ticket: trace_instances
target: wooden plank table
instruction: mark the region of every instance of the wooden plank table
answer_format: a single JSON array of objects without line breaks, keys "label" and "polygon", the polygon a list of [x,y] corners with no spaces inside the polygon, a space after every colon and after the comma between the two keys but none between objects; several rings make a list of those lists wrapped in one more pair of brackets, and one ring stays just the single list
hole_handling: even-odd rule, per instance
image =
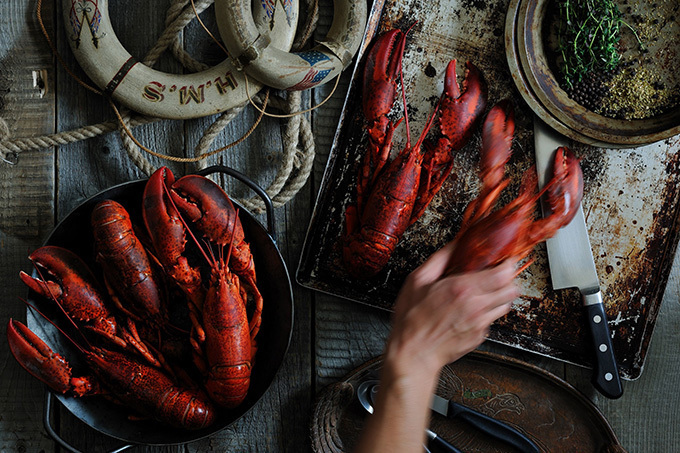
[{"label": "wooden plank table", "polygon": [[[302,452],[310,450],[309,427],[312,401],[319,390],[381,352],[390,327],[389,314],[295,286],[295,325],[291,346],[273,386],[256,407],[233,426],[207,439],[176,447],[135,447],[133,451],[163,452],[258,451]],[[10,318],[25,319],[26,311],[20,299],[26,292],[16,273],[31,268],[26,255],[42,243],[53,226],[84,199],[115,184],[144,177],[123,151],[119,133],[111,133],[69,145],[20,153],[17,165],[0,164],[0,285],[4,290],[0,319],[5,325]],[[0,7],[0,116],[7,122],[11,138],[30,137],[58,132],[114,119],[107,102],[83,89],[58,65],[41,35],[35,15],[37,0],[4,0]],[[623,445],[629,452],[673,452],[680,443],[680,426],[677,422],[680,394],[674,391],[680,354],[680,285],[680,262],[675,261],[642,377],[633,382],[624,382],[624,397],[611,402],[595,393],[589,383],[590,371],[495,345],[483,345],[488,349],[523,359],[552,371],[588,395],[607,417]],[[0,452],[59,451],[42,424],[44,387],[18,366],[3,339],[0,348]],[[346,73],[330,101],[310,114],[318,152],[310,181],[287,205],[276,210],[280,249],[292,275],[295,270],[349,79]],[[281,155],[281,121],[267,117],[248,140],[210,162],[226,164],[244,172],[266,187],[273,178]],[[164,24],[165,11],[171,2],[143,2],[120,0],[111,18],[125,47],[139,60],[151,48]],[[134,129],[136,137],[148,146],[177,156],[190,155],[203,131],[215,118],[186,121],[161,121]],[[121,442],[99,435],[62,410],[56,421],[60,433],[72,444],[87,452],[108,451],[120,446]],[[69,52],[61,21],[60,3],[45,2],[43,15],[49,31],[68,66],[81,78],[86,78]],[[248,107],[215,142],[215,149],[240,137],[254,120],[256,112]],[[194,40],[208,39],[194,23],[183,36],[190,50]],[[331,19],[330,1],[321,1],[320,29],[327,29]],[[308,102],[317,104],[332,91],[328,85],[315,90]],[[158,67],[166,71],[180,71],[179,65],[168,57]],[[180,175],[193,169],[192,165],[171,165]],[[242,187],[228,185],[227,190],[242,197]],[[155,159],[154,165],[166,164]]]}]

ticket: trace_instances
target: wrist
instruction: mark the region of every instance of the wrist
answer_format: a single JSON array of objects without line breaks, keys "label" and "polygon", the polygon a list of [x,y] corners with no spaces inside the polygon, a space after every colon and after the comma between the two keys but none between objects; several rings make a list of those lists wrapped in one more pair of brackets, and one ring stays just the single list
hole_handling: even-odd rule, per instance
[{"label": "wrist", "polygon": [[395,341],[388,341],[382,371],[382,378],[397,390],[405,393],[403,394],[413,394],[419,397],[431,394],[436,388],[441,367],[435,357],[430,354],[424,352],[418,353],[411,351],[407,348],[400,345]]}]

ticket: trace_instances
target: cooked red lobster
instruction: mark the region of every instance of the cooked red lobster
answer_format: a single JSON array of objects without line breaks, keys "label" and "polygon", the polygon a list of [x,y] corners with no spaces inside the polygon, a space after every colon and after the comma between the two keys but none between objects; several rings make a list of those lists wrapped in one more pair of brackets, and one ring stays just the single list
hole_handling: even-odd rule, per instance
[{"label": "cooked red lobster", "polygon": [[[155,172],[150,178],[143,195],[143,216],[159,260],[166,272],[188,295],[192,303],[192,320],[195,332],[193,346],[196,352],[195,361],[205,376],[205,386],[211,398],[223,407],[236,407],[244,400],[249,386],[255,338],[260,326],[263,300],[256,284],[256,278],[252,255],[246,242],[238,214],[225,192],[215,183],[204,177],[191,175],[176,180],[170,170],[164,167]],[[186,255],[186,235],[191,234],[189,223],[196,227],[203,237],[218,247],[218,259],[214,258],[212,252],[203,250],[200,241],[194,237],[193,242],[200,249],[210,268],[210,278],[207,289],[203,288],[199,269],[191,265]],[[252,295],[255,307],[250,323],[246,315],[247,294]],[[228,245],[228,263],[221,258]],[[236,269],[233,274],[228,264]]]},{"label": "cooked red lobster", "polygon": [[20,364],[30,373],[45,383],[56,392],[78,396],[102,394],[117,402],[123,403],[127,407],[132,407],[142,414],[173,426],[188,429],[199,429],[213,424],[215,417],[215,410],[211,402],[201,397],[198,392],[181,387],[162,371],[154,367],[147,365],[127,354],[101,348],[85,348],[78,345],[92,374],[88,376],[73,376],[68,362],[61,356],[53,351],[38,337],[23,324],[18,321],[10,319],[7,329],[8,340],[12,353]]},{"label": "cooked red lobster", "polygon": [[[457,273],[482,269],[496,265],[507,259],[514,259],[519,262],[527,256],[537,244],[546,240],[571,221],[578,209],[583,195],[583,177],[579,161],[567,147],[557,149],[552,169],[553,176],[546,184],[542,191],[538,192],[536,171],[534,165],[524,173],[519,195],[505,206],[495,209],[500,194],[509,183],[504,174],[504,168],[510,158],[514,131],[514,114],[510,102],[503,101],[491,109],[486,118],[483,129],[480,168],[482,187],[480,195],[468,205],[464,213],[462,226],[455,239],[456,245],[448,265],[447,273]],[[538,200],[543,194],[550,210],[546,217],[539,219],[534,218]]]},{"label": "cooked red lobster", "polygon": [[[367,123],[368,145],[359,170],[356,203],[347,207],[345,229],[343,236],[343,259],[346,269],[354,276],[366,278],[376,275],[387,263],[406,229],[418,219],[441,187],[452,168],[453,160],[452,150],[459,150],[470,140],[475,126],[486,106],[486,86],[480,71],[468,61],[462,95],[456,79],[456,59],[450,62],[446,68],[445,87],[438,105],[415,144],[411,146],[405,98],[404,94],[404,117],[406,121],[407,145],[388,163],[395,129],[401,120],[394,125],[387,116],[395,102],[397,90],[397,77],[401,76],[402,61],[407,35],[395,29],[382,34],[374,43],[367,57],[363,81],[363,113]],[[439,118],[439,135],[434,139],[425,139],[436,118]]]}]

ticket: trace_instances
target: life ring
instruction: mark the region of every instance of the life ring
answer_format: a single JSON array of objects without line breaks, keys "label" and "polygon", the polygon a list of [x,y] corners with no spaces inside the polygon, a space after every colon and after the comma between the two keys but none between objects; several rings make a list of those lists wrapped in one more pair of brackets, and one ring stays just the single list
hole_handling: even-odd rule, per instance
[{"label": "life ring", "polygon": [[[293,53],[278,49],[269,44],[276,42],[266,34],[259,34],[247,0],[215,0],[215,12],[220,34],[237,69],[244,69],[249,76],[268,86],[283,90],[302,90],[323,84],[333,79],[350,64],[361,43],[367,19],[367,11],[366,0],[334,0],[334,12],[333,21],[326,38],[310,50]],[[290,0],[262,0],[262,3],[286,5]]]},{"label": "life ring", "polygon": [[[186,74],[170,74],[153,69],[135,60],[125,49],[116,36],[109,18],[108,0],[63,0],[64,21],[72,50],[84,71],[104,93],[132,110],[149,116],[173,119],[184,119],[202,117],[218,113],[243,104],[248,100],[244,75],[237,71],[229,58],[219,64],[201,72]],[[283,51],[291,48],[295,35],[299,13],[299,0],[286,0],[286,7],[270,11],[261,0],[253,0],[252,7],[259,28],[268,30],[273,39],[274,45]],[[262,88],[261,83],[249,81],[249,91],[251,95]]]}]

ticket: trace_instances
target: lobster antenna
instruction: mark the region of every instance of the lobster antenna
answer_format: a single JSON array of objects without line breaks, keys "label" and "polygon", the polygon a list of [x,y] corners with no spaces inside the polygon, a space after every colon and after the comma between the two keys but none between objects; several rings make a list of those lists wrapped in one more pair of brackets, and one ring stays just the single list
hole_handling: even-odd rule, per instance
[{"label": "lobster antenna", "polygon": [[230,243],[228,251],[226,263],[228,263],[229,262],[233,246],[234,240],[235,231],[237,220],[238,220],[239,208],[236,208],[234,222],[232,226],[231,237]]},{"label": "lobster antenna", "polygon": [[[78,343],[61,328],[53,321],[50,319],[36,307],[26,300],[22,298],[21,300],[29,307],[34,311],[41,315],[41,316],[51,324],[63,335],[79,350],[83,353],[88,352],[83,346]],[[90,348],[91,345],[84,336],[80,330],[78,330],[81,334],[87,343]]]},{"label": "lobster antenna", "polygon": [[441,103],[441,96],[436,106],[428,121],[419,138],[416,144],[417,148],[421,145],[429,131],[432,126]]},{"label": "lobster antenna", "polygon": [[[51,299],[52,299],[68,321],[78,332],[90,348],[92,345],[76,323],[66,311],[62,305],[62,304],[58,302],[56,297],[50,288],[42,272],[37,264],[33,262],[33,265],[40,278],[40,282],[44,287],[49,294]],[[31,305],[31,304],[24,300],[24,302],[30,306],[34,309],[49,321],[53,324],[55,324],[50,320],[41,312],[36,308]],[[71,338],[68,339],[75,343]]]},{"label": "lobster antenna", "polygon": [[169,199],[172,206],[176,210],[181,221],[184,226],[186,231],[188,231],[192,239],[208,263],[212,265],[213,262],[206,252],[203,247],[201,247],[200,243],[194,234],[184,218],[179,211],[170,193],[169,189],[164,182],[163,187],[165,192]]},{"label": "lobster antenna", "polygon": [[408,115],[404,81],[403,72],[403,65],[401,64],[405,50],[406,36],[418,22],[416,20],[407,30],[404,35],[404,39],[400,46],[400,54],[399,59],[400,63],[399,67],[400,73],[400,78],[402,91],[402,95],[404,110],[404,115],[408,146],[410,147],[411,142],[410,135],[410,131]]}]

